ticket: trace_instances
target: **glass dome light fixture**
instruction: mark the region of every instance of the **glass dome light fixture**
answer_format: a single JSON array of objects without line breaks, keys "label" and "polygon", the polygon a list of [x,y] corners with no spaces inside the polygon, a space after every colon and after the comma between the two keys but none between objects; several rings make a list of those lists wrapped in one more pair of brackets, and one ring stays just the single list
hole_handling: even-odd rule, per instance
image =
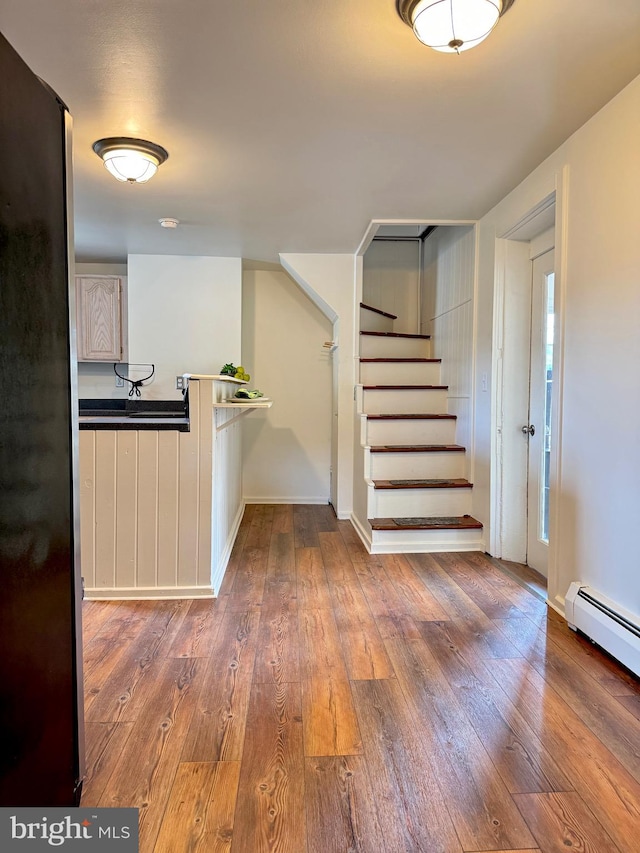
[{"label": "glass dome light fixture", "polygon": [[132,183],[144,183],[150,180],[156,172],[159,165],[165,162],[169,156],[167,151],[162,147],[154,143],[144,140],[126,137],[112,137],[97,140],[92,147],[95,152],[104,162],[105,167],[118,181]]},{"label": "glass dome light fixture", "polygon": [[403,21],[413,29],[415,35],[421,42],[437,51],[458,54],[479,44],[489,35],[496,25],[500,17],[510,9],[516,0],[397,0],[397,10]]}]

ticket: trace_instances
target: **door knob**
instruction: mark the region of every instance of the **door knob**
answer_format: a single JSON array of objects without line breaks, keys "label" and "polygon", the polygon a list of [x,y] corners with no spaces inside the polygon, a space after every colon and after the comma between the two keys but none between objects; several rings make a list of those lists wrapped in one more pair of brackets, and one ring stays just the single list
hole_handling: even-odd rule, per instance
[{"label": "door knob", "polygon": [[530,436],[534,436],[535,434],[535,426],[533,425],[525,425],[521,428],[524,435],[529,434]]}]

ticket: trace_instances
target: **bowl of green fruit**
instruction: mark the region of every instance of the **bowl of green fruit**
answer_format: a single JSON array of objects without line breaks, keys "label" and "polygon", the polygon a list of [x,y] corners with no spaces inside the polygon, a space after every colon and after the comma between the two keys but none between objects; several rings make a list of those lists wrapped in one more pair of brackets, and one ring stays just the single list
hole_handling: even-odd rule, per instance
[{"label": "bowl of green fruit", "polygon": [[247,373],[242,365],[236,367],[231,363],[227,363],[220,369],[220,375],[225,375],[244,382],[250,381],[250,374]]}]

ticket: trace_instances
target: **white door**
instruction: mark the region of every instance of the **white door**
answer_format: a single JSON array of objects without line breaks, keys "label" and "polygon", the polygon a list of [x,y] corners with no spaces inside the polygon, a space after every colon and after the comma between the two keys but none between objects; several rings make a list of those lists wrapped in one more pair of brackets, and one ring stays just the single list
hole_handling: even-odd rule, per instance
[{"label": "white door", "polygon": [[553,377],[554,303],[554,253],[553,249],[536,258],[532,265],[532,288],[529,422],[523,428],[523,432],[529,443],[528,454],[528,522],[527,563],[546,577],[547,573],[549,542],[549,477],[551,442],[551,394]]}]

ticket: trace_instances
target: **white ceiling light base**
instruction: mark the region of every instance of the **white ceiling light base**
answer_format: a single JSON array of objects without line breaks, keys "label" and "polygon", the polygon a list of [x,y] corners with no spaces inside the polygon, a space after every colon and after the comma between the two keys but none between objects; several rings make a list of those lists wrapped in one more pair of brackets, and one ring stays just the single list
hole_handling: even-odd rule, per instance
[{"label": "white ceiling light base", "polygon": [[459,53],[480,44],[491,32],[501,16],[505,14],[516,0],[397,0],[398,13],[404,22],[413,29],[415,35],[421,42],[437,51],[449,53]]},{"label": "white ceiling light base", "polygon": [[165,162],[169,156],[167,151],[157,144],[144,140],[125,137],[112,137],[102,139],[95,142],[92,147],[96,154],[103,159],[106,168],[118,181],[133,183],[146,183],[155,173],[159,165]]}]

